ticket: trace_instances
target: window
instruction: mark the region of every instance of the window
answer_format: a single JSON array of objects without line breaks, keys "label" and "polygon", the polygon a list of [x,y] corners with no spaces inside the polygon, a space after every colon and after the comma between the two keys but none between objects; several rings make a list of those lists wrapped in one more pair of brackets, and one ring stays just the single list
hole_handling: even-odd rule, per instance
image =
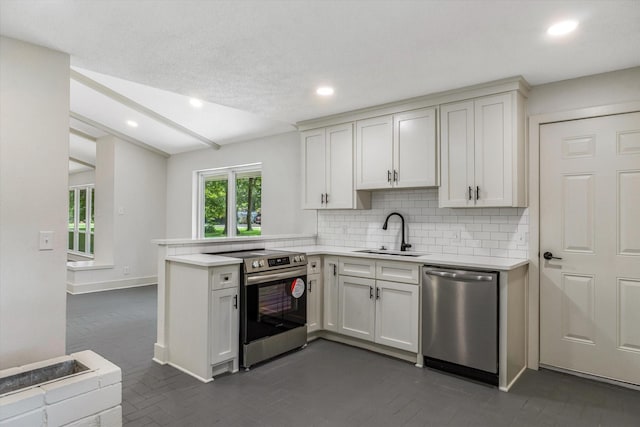
[{"label": "window", "polygon": [[262,218],[261,213],[261,192],[262,188],[261,163],[222,168],[195,171],[196,190],[194,194],[197,200],[194,218],[194,236],[200,238],[247,236],[261,235]]},{"label": "window", "polygon": [[68,251],[91,255],[94,253],[94,206],[95,190],[93,185],[73,187],[69,189],[69,210],[68,233]]}]

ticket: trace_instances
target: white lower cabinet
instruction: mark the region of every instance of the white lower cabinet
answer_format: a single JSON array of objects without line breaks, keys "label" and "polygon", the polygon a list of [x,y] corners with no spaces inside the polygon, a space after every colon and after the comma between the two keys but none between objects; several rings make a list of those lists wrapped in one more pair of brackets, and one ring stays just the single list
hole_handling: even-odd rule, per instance
[{"label": "white lower cabinet", "polygon": [[239,265],[234,265],[215,267],[207,267],[177,262],[169,262],[167,276],[168,296],[167,301],[168,363],[204,381],[211,381],[214,375],[227,371],[233,372],[238,371],[239,319],[238,301],[239,295]]},{"label": "white lower cabinet", "polygon": [[320,274],[311,274],[307,276],[307,332],[310,333],[322,329],[322,283]]},{"label": "white lower cabinet", "polygon": [[[342,257],[339,261],[340,271],[344,270],[343,266],[371,264],[371,269],[358,269],[364,276],[368,276],[370,271],[377,271],[376,278],[347,276],[342,274],[338,276],[338,299],[339,312],[337,333],[416,353],[418,352],[419,326],[419,312],[420,290],[418,276],[419,266],[409,263],[346,259]],[[376,280],[380,277],[402,278],[405,283],[386,280]]]},{"label": "white lower cabinet", "polygon": [[399,283],[377,280],[376,285],[375,342],[378,343],[416,353],[418,353],[419,302],[419,285]]},{"label": "white lower cabinet", "polygon": [[211,291],[211,320],[210,331],[211,341],[210,364],[216,365],[222,362],[238,357],[239,335],[238,308],[238,291],[237,287]]},{"label": "white lower cabinet", "polygon": [[367,278],[344,276],[339,276],[339,296],[340,306],[339,325],[338,332],[342,334],[370,341],[374,341],[375,312],[375,302],[374,298],[375,286],[375,280]]},{"label": "white lower cabinet", "polygon": [[334,332],[338,331],[339,300],[338,277],[338,273],[339,257],[324,257],[323,264],[323,300],[324,304],[323,311],[323,329]]}]

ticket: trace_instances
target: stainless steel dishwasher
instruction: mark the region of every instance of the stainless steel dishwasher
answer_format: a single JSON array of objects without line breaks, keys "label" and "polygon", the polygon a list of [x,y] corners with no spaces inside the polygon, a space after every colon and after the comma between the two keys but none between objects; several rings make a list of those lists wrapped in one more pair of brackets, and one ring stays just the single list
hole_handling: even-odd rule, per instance
[{"label": "stainless steel dishwasher", "polygon": [[498,271],[473,271],[452,269],[426,265],[423,268],[423,293],[422,350],[425,365],[472,378],[495,385],[498,385]]}]

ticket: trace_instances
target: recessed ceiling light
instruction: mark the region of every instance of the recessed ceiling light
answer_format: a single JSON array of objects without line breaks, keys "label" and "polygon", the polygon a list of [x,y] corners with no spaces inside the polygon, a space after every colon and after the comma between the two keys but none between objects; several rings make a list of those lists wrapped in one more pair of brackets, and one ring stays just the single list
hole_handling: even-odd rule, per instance
[{"label": "recessed ceiling light", "polygon": [[189,102],[190,102],[191,106],[195,107],[196,108],[200,108],[203,106],[203,102],[200,100],[195,98],[191,98]]},{"label": "recessed ceiling light", "polygon": [[334,89],[331,87],[327,86],[323,86],[318,88],[317,87],[316,93],[321,96],[330,96],[334,94]]},{"label": "recessed ceiling light", "polygon": [[137,128],[138,127],[138,123],[132,120],[128,120],[127,119],[126,124],[129,126],[133,128]]},{"label": "recessed ceiling light", "polygon": [[552,36],[559,36],[567,34],[575,30],[578,25],[578,21],[569,20],[565,20],[567,21],[562,21],[555,24],[548,28],[547,33]]}]

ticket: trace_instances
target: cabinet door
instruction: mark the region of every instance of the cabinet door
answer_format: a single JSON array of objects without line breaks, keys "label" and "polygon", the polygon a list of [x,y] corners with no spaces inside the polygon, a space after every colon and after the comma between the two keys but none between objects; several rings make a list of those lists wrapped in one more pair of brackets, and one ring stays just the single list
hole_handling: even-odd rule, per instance
[{"label": "cabinet door", "polygon": [[302,147],[303,175],[303,209],[318,209],[325,206],[321,199],[326,191],[326,161],[325,128],[306,131],[301,133]]},{"label": "cabinet door", "polygon": [[323,298],[324,302],[323,313],[323,321],[324,329],[327,330],[337,332],[338,330],[339,318],[339,300],[338,267],[338,257],[325,257],[323,265],[323,279],[324,277],[323,290],[324,295]]},{"label": "cabinet door", "polygon": [[392,158],[393,154],[393,134],[392,130],[393,126],[392,116],[384,116],[357,122],[356,173],[356,189],[370,189],[391,188],[393,164]]},{"label": "cabinet door", "polygon": [[326,165],[327,188],[326,189],[327,198],[325,206],[332,209],[353,208],[353,124],[349,123],[344,125],[334,126],[326,129],[326,144],[327,148],[326,155],[327,160]]},{"label": "cabinet door", "polygon": [[375,342],[381,344],[416,353],[418,352],[419,301],[419,286],[415,285],[383,281],[376,281]]},{"label": "cabinet door", "polygon": [[322,328],[321,312],[322,306],[322,288],[321,275],[319,274],[307,275],[307,333],[313,332]]},{"label": "cabinet door", "polygon": [[430,108],[394,115],[394,177],[394,186],[399,187],[415,187],[434,186],[438,185],[438,167],[436,141],[436,112],[435,108]]},{"label": "cabinet door", "polygon": [[339,278],[340,320],[338,332],[342,334],[370,341],[374,341],[375,311],[375,280],[357,277],[341,276]]},{"label": "cabinet door", "polygon": [[442,105],[441,110],[441,184],[439,190],[439,207],[461,207],[474,206],[473,194],[470,195],[470,187],[473,191],[474,181],[474,105],[473,101],[464,102]]},{"label": "cabinet door", "polygon": [[513,163],[512,152],[514,141],[513,129],[512,94],[508,93],[477,99],[475,103],[475,184],[476,206],[512,206],[512,167]]},{"label": "cabinet door", "polygon": [[210,360],[212,365],[238,357],[239,333],[238,288],[228,288],[226,289],[212,291],[211,306],[211,349]]}]

